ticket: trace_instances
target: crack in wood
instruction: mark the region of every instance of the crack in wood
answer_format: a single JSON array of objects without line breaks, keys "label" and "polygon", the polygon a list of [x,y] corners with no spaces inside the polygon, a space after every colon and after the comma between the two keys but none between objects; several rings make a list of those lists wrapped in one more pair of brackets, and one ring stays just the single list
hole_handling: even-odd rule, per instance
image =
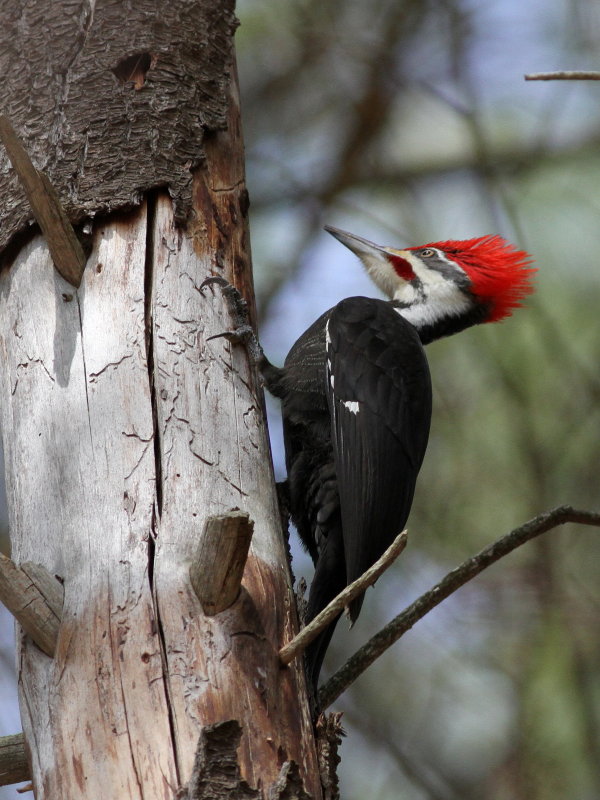
[{"label": "crack in wood", "polygon": [[133,357],[133,353],[130,353],[125,355],[116,362],[111,362],[107,363],[104,367],[97,372],[90,372],[88,378],[90,383],[94,383],[97,378],[105,372],[111,367],[116,368],[120,365],[125,361]]}]

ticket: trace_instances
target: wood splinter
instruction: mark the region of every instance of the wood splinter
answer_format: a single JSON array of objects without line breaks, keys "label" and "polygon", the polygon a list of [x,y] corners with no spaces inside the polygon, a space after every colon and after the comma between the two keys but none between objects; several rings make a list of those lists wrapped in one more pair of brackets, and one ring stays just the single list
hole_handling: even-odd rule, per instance
[{"label": "wood splinter", "polygon": [[25,193],[33,214],[43,233],[56,269],[63,278],[78,289],[81,282],[86,262],[86,257],[82,247],[53,187],[45,174],[36,169],[7,117],[0,114],[0,138]]},{"label": "wood splinter", "polygon": [[365,591],[393,562],[405,548],[408,536],[407,531],[402,531],[379,560],[339,594],[307,625],[286,645],[279,652],[279,658],[282,665],[287,665],[299,654],[348,606],[350,602]]},{"label": "wood splinter", "polygon": [[41,650],[51,657],[54,655],[62,613],[64,590],[59,581],[40,565],[28,561],[18,566],[9,558],[0,553],[0,600],[8,609]]},{"label": "wood splinter", "polygon": [[247,513],[234,510],[226,514],[208,518],[201,538],[190,568],[190,580],[206,616],[213,616],[230,607],[238,597],[253,532],[254,524]]}]

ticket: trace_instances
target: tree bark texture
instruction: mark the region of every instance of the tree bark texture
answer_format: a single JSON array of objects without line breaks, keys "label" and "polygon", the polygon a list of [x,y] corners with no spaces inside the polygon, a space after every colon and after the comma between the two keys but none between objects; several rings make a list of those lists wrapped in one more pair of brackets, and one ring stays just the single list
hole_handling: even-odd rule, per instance
[{"label": "tree bark texture", "polygon": [[[136,210],[93,221],[90,253],[80,289],[75,291],[54,269],[43,238],[33,236],[0,274],[0,422],[4,440],[13,559],[38,563],[64,581],[64,607],[54,660],[21,634],[18,646],[20,703],[37,800],[111,797],[172,798],[191,777],[199,737],[206,726],[236,720],[242,728],[238,754],[241,779],[266,797],[288,761],[312,798],[322,797],[303,677],[296,664],[281,670],[277,652],[294,634],[297,624],[273,480],[260,390],[243,348],[209,337],[230,327],[220,292],[199,289],[205,277],[223,274],[251,298],[246,194],[235,82],[224,82],[232,63],[230,40],[212,94],[200,86],[193,97],[197,107],[220,105],[213,129],[206,131],[198,114],[195,141],[186,143],[198,156],[188,161],[190,207],[183,214],[164,191],[152,190]],[[255,526],[240,595],[230,608],[211,618],[204,615],[189,580],[189,564],[208,517],[238,508],[249,514]],[[136,130],[123,107],[108,140],[100,147],[100,176],[107,160],[143,188],[172,182],[159,171],[140,180],[146,160],[139,140],[128,164],[121,159],[126,138]],[[187,86],[178,93],[178,80],[154,85],[150,104],[190,116]],[[65,96],[74,91],[68,72],[94,37],[96,16],[124,6],[99,2],[59,81]],[[148,7],[142,39],[154,25],[163,37],[162,65],[175,58],[156,4],[139,3]],[[162,137],[152,118],[146,122],[167,162],[180,141]],[[176,9],[221,5],[173,1],[165,7],[168,18],[187,21]],[[106,207],[98,177],[98,205],[81,202],[80,212]],[[91,197],[93,164],[83,161]],[[220,21],[231,36],[232,22],[226,11]],[[223,41],[212,27],[199,33]],[[97,98],[99,118],[111,118]],[[23,216],[8,199],[13,220]],[[51,177],[61,173],[59,151]],[[193,38],[197,32],[178,30],[178,35]],[[79,172],[72,186],[83,186]]]},{"label": "tree bark texture", "polygon": [[[109,212],[139,204],[143,192],[158,185],[168,186],[174,201],[177,221],[189,218],[194,169],[204,160],[202,141],[204,132],[222,129],[226,126],[228,72],[232,37],[236,25],[233,0],[177,0],[159,4],[145,0],[123,3],[112,0],[35,0],[25,3],[0,0],[0,37],[1,109],[17,130],[37,168],[43,171],[55,187],[72,222],[79,222],[99,212]],[[3,199],[0,229],[0,250],[32,219],[30,208],[4,153],[0,155],[0,195]]]}]

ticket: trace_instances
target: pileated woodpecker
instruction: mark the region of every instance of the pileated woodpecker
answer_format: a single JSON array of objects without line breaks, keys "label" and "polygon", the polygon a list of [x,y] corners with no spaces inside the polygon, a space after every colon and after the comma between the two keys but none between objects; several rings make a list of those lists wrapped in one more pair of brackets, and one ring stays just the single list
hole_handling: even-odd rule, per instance
[{"label": "pileated woodpecker", "polygon": [[[255,357],[268,390],[282,401],[283,419],[291,517],[316,567],[309,595],[307,618],[311,619],[349,583],[357,578],[380,557],[405,525],[411,506],[417,477],[427,446],[431,413],[431,381],[423,345],[476,324],[504,319],[532,291],[530,257],[496,235],[461,241],[446,241],[400,250],[379,246],[362,238],[331,227],[325,229],[358,256],[375,284],[391,299],[387,301],[362,297],[348,297],[318,318],[293,345],[282,368],[273,367],[256,343]],[[335,626],[335,621],[306,649],[307,670],[315,692],[321,665]],[[349,612],[352,622],[358,617],[363,597],[350,604]]]}]

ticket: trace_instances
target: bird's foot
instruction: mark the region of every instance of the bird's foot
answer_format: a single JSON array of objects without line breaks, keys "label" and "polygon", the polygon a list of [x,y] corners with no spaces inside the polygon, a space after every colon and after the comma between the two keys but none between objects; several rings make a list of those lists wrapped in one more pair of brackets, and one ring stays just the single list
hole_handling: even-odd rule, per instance
[{"label": "bird's foot", "polygon": [[201,293],[207,286],[216,284],[220,287],[231,317],[233,321],[233,329],[208,337],[207,341],[223,337],[233,344],[245,344],[252,364],[259,364],[264,358],[263,350],[249,321],[248,306],[246,301],[237,289],[223,278],[215,275],[204,280],[200,286]]}]

